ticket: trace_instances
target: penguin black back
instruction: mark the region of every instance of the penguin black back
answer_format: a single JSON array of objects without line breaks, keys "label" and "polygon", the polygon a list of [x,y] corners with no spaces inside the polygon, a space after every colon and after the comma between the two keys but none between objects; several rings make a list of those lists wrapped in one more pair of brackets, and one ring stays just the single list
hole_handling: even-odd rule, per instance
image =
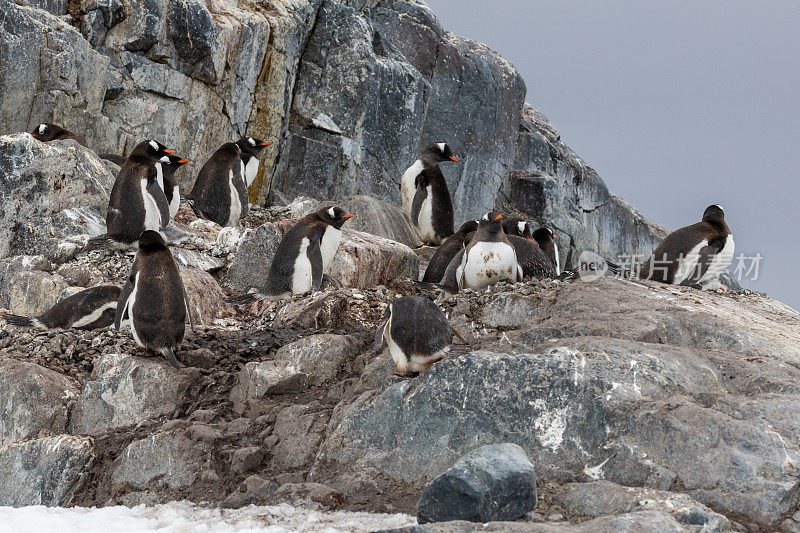
[{"label": "penguin black back", "polygon": [[56,140],[72,139],[82,145],[84,144],[74,133],[58,125],[50,123],[41,123],[30,133],[36,139],[42,142],[48,142]]},{"label": "penguin black back", "polygon": [[431,258],[429,263],[425,271],[422,281],[432,283],[439,283],[443,278],[445,272],[450,262],[454,256],[468,244],[473,232],[477,230],[478,226],[478,221],[470,220],[461,225],[460,229],[445,240],[437,249]]},{"label": "penguin black back", "polygon": [[119,329],[122,321],[125,317],[129,318],[133,336],[138,345],[165,356],[173,366],[180,367],[174,354],[184,339],[188,307],[188,302],[178,267],[162,236],[157,232],[148,230],[143,232],[139,240],[139,249],[127,281],[120,294],[115,315],[115,326]]},{"label": "penguin black back", "polygon": [[222,226],[234,226],[238,224],[238,220],[248,214],[249,206],[244,173],[244,164],[241,157],[242,152],[240,147],[235,143],[225,143],[208,159],[201,169],[196,180],[190,195],[194,202],[193,207],[199,215]]},{"label": "penguin black back", "polygon": [[34,318],[26,317],[4,313],[0,314],[9,324],[20,326],[36,327],[41,329],[54,328],[72,328],[88,330],[105,327],[114,323],[114,315],[120,293],[120,287],[109,285],[99,285],[81,291],[58,302],[44,313]]},{"label": "penguin black back", "polygon": [[522,269],[524,277],[543,278],[556,278],[557,274],[553,265],[550,259],[535,241],[514,235],[508,235],[509,241],[515,249],[518,263]]},{"label": "penguin black back", "polygon": [[169,208],[163,186],[163,172],[160,157],[175,152],[155,141],[151,140],[139,143],[130,154],[121,168],[115,180],[111,193],[106,220],[108,237],[120,242],[127,243],[135,242],[144,230],[156,230],[167,225],[169,221]]}]

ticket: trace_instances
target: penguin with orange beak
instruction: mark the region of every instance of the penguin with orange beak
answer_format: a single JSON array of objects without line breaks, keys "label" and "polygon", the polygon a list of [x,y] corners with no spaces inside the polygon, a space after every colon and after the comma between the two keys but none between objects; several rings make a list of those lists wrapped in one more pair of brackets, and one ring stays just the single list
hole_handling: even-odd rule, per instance
[{"label": "penguin with orange beak", "polygon": [[272,143],[253,138],[246,135],[234,143],[237,144],[241,150],[241,158],[244,165],[244,173],[246,186],[248,187],[252,184],[256,177],[258,170],[260,159],[259,159],[266,147],[271,145]]},{"label": "penguin with orange beak", "polygon": [[301,218],[283,237],[276,250],[265,285],[255,292],[228,299],[231,303],[248,303],[258,299],[274,301],[291,298],[292,295],[299,295],[320,290],[324,273],[333,261],[340,243],[343,223],[355,216],[336,206],[322,208]]},{"label": "penguin with orange beak", "polygon": [[178,211],[180,203],[180,192],[178,182],[175,178],[175,171],[190,160],[174,154],[168,154],[159,159],[162,165],[164,189],[165,194],[169,208],[169,212],[170,218],[174,218]]},{"label": "penguin with orange beak", "polygon": [[425,244],[440,245],[442,241],[454,233],[454,210],[451,194],[444,176],[439,166],[440,162],[449,161],[458,162],[449,145],[440,141],[425,148],[412,166],[407,169],[401,178],[401,199],[404,210],[411,220],[420,238]]}]

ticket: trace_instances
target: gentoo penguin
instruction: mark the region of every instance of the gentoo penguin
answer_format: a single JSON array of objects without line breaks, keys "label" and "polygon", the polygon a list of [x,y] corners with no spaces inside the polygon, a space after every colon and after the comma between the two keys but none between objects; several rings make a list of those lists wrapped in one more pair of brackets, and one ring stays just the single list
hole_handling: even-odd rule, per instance
[{"label": "gentoo penguin", "polygon": [[478,221],[470,220],[461,225],[458,231],[449,237],[437,248],[430,261],[425,271],[422,281],[430,283],[437,283],[441,281],[448,266],[453,257],[460,251],[464,249],[471,239],[472,234],[478,229]]},{"label": "gentoo penguin", "polygon": [[126,157],[117,154],[107,153],[102,153],[97,155],[102,159],[109,161],[115,164],[120,167],[125,163]]},{"label": "gentoo penguin", "polygon": [[547,227],[542,227],[533,232],[532,237],[548,257],[551,261],[555,269],[556,275],[560,275],[561,273],[559,254],[555,241],[557,234]]},{"label": "gentoo penguin", "polygon": [[502,226],[505,233],[510,236],[513,235],[527,239],[532,239],[530,224],[522,218],[514,217],[504,217]]},{"label": "gentoo penguin", "polygon": [[466,249],[455,256],[450,265],[455,265],[454,270],[456,287],[460,290],[465,288],[482,289],[503,279],[508,279],[512,281],[521,281],[523,277],[522,269],[518,262],[515,250],[502,228],[502,215],[496,212],[490,212],[483,216],[479,223],[479,227]]},{"label": "gentoo penguin", "polygon": [[246,187],[249,187],[255,179],[258,171],[259,163],[259,159],[264,149],[272,143],[246,136],[239,139],[236,143],[241,151],[241,158],[244,165],[244,171]]},{"label": "gentoo penguin", "polygon": [[658,245],[650,258],[642,266],[639,278],[677,284],[698,284],[705,287],[718,283],[718,276],[725,271],[732,261],[735,246],[731,231],[725,221],[723,208],[719,204],[707,207],[700,222],[679,229],[671,233]]},{"label": "gentoo penguin", "polygon": [[217,223],[222,226],[234,227],[238,225],[239,219],[245,217],[249,211],[249,207],[245,177],[245,166],[241,156],[243,152],[237,143],[225,143],[215,152],[203,166],[200,171],[190,195],[193,200],[193,207],[199,216]]},{"label": "gentoo penguin", "polygon": [[41,315],[32,318],[0,312],[0,316],[10,324],[17,326],[35,327],[40,329],[57,328],[74,328],[88,330],[105,327],[114,323],[114,315],[120,293],[120,287],[109,285],[99,285],[79,292],[60,301]]},{"label": "gentoo penguin", "polygon": [[55,140],[71,139],[83,145],[83,142],[72,132],[58,125],[50,123],[41,123],[30,133],[36,139],[42,142],[49,142]]},{"label": "gentoo penguin", "polygon": [[267,299],[275,301],[288,298],[294,295],[320,290],[323,275],[334,258],[341,238],[341,228],[348,218],[354,217],[337,206],[323,208],[302,218],[284,235],[276,250],[265,285],[256,292],[228,299],[231,303],[247,303],[257,299]]},{"label": "gentoo penguin", "polygon": [[384,315],[383,321],[376,331],[375,344],[376,350],[380,350],[384,344],[388,344],[389,350],[397,368],[396,375],[404,377],[414,377],[441,359],[449,352],[452,339],[452,332],[450,324],[441,309],[429,298],[417,296],[405,296],[396,300],[389,305]]},{"label": "gentoo penguin", "polygon": [[127,281],[120,294],[116,308],[115,319],[115,327],[119,330],[123,320],[128,317],[133,338],[139,346],[162,355],[176,368],[181,368],[174,354],[184,340],[187,315],[192,326],[189,304],[177,265],[162,236],[156,231],[146,230],[139,239],[139,248]]},{"label": "gentoo penguin", "polygon": [[434,143],[426,148],[412,166],[408,168],[401,178],[401,198],[404,210],[410,218],[423,242],[438,245],[447,237],[453,234],[454,228],[453,204],[449,189],[438,163],[447,160],[458,161],[446,143]]},{"label": "gentoo penguin", "polygon": [[180,192],[178,183],[174,176],[177,169],[191,160],[183,158],[174,154],[168,154],[159,159],[162,164],[164,191],[169,207],[169,214],[170,218],[174,218],[179,209],[180,203]]},{"label": "gentoo penguin", "polygon": [[120,243],[129,244],[134,243],[145,230],[158,230],[169,223],[169,206],[164,192],[163,169],[160,159],[166,154],[172,154],[174,151],[153,140],[140,142],[130,154],[119,171],[112,189],[106,220],[108,237]]}]

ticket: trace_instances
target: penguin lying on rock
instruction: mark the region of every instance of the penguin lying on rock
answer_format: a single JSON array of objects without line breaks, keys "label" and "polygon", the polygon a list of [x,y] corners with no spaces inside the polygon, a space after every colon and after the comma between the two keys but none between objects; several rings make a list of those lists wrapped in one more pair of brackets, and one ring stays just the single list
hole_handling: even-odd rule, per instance
[{"label": "penguin lying on rock", "polygon": [[119,330],[124,319],[129,319],[132,336],[139,346],[162,355],[176,368],[182,367],[175,356],[175,352],[184,340],[187,315],[193,330],[193,325],[188,301],[178,267],[162,236],[156,231],[146,230],[139,239],[139,248],[127,281],[121,292],[117,303],[115,317],[115,327]]},{"label": "penguin lying on rock", "polygon": [[12,325],[42,329],[59,328],[72,328],[90,330],[105,327],[114,323],[114,315],[120,293],[120,287],[109,285],[99,285],[81,291],[58,302],[44,313],[36,317],[25,317],[4,312],[0,312],[0,316]]},{"label": "penguin lying on rock", "polygon": [[258,299],[265,299],[275,301],[289,298],[294,295],[320,290],[323,275],[333,260],[338,249],[341,238],[341,228],[346,221],[354,216],[338,207],[334,206],[322,208],[305,216],[284,235],[276,250],[265,285],[255,292],[231,298],[226,301],[234,303],[248,303]]},{"label": "penguin lying on rock", "polygon": [[644,263],[640,272],[640,278],[653,280],[671,284],[698,285],[704,288],[713,287],[727,289],[719,283],[718,278],[729,266],[733,258],[735,246],[731,231],[725,221],[723,207],[718,204],[707,207],[700,222],[678,229],[671,233],[658,245],[649,259]]},{"label": "penguin lying on rock", "polygon": [[382,321],[376,332],[375,341],[375,349],[380,350],[384,345],[388,345],[391,356],[397,368],[395,375],[403,377],[416,377],[418,373],[427,369],[434,363],[440,360],[449,352],[454,332],[442,310],[429,298],[418,296],[404,296],[391,303],[387,308]]},{"label": "penguin lying on rock", "polygon": [[31,134],[36,139],[42,142],[48,142],[58,140],[72,139],[82,145],[84,144],[74,133],[58,125],[51,123],[42,123],[35,127]]},{"label": "penguin lying on rock", "polygon": [[474,220],[470,220],[461,225],[460,229],[445,240],[436,250],[429,262],[424,274],[422,281],[428,283],[437,283],[441,281],[448,266],[453,257],[467,245],[474,233],[478,228],[478,221]]},{"label": "penguin lying on rock", "polygon": [[164,190],[164,174],[161,159],[164,155],[176,153],[154,140],[140,142],[130,154],[121,168],[112,188],[106,220],[107,226],[107,237],[119,243],[129,245],[137,241],[140,235],[147,230],[157,231],[161,228],[166,227],[170,219],[169,205]]},{"label": "penguin lying on rock", "polygon": [[439,245],[446,238],[454,233],[454,213],[452,199],[447,183],[437,163],[448,160],[458,162],[450,147],[444,143],[434,143],[425,148],[412,166],[407,169],[401,178],[401,199],[404,210],[411,220],[421,240],[427,244]]}]

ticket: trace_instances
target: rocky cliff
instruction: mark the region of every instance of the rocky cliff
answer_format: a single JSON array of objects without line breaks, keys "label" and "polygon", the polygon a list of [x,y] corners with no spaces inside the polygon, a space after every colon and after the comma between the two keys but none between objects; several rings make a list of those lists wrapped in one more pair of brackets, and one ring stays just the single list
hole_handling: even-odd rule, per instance
[{"label": "rocky cliff", "polygon": [[483,44],[448,33],[421,0],[277,0],[266,2],[141,0],[98,2],[91,0],[0,0],[3,14],[0,89],[0,133],[27,131],[40,122],[56,122],[79,134],[97,152],[125,153],[143,138],[156,138],[193,160],[179,176],[190,186],[204,160],[222,143],[246,134],[275,141],[263,157],[259,175],[250,189],[251,201],[287,203],[300,194],[327,201],[364,193],[399,205],[399,177],[426,144],[445,140],[457,151],[462,163],[443,168],[454,198],[457,222],[480,216],[498,203],[557,229],[562,257],[573,267],[581,250],[591,249],[610,256],[650,252],[665,231],[610,192],[599,176],[565,145],[549,122],[525,103],[525,83],[515,67]]}]

